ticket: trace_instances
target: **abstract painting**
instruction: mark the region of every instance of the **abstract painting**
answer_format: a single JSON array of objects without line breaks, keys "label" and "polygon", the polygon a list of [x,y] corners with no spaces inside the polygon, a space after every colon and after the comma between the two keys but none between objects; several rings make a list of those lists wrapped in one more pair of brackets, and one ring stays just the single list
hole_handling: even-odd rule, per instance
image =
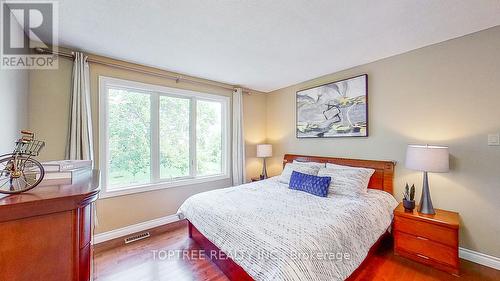
[{"label": "abstract painting", "polygon": [[367,104],[367,74],[303,90],[296,92],[297,122],[296,133],[298,138],[322,138],[345,137],[364,137],[368,136]]}]

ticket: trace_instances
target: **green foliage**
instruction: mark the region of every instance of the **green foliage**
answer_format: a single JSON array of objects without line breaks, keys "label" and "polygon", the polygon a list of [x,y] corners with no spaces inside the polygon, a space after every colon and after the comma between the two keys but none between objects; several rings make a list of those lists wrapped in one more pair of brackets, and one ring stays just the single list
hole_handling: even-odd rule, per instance
[{"label": "green foliage", "polygon": [[[112,187],[151,182],[151,100],[148,94],[116,89],[109,89],[109,114],[108,118],[109,146],[109,182]],[[191,99],[174,97],[159,96],[159,149],[160,179],[166,179],[190,176],[190,122]],[[203,101],[197,101],[196,120],[196,149],[197,162],[196,167],[196,175],[208,175],[221,173],[222,165],[222,126],[221,122],[222,112],[221,104],[217,102]]]},{"label": "green foliage", "polygon": [[172,178],[185,176],[189,176],[189,150],[190,128],[190,99],[161,96],[160,99],[160,172],[160,178]]},{"label": "green foliage", "polygon": [[216,102],[202,101],[198,101],[197,106],[197,125],[196,129],[197,141],[197,171],[199,175],[208,175],[221,173],[222,167],[222,134],[221,119],[222,111],[221,104]]},{"label": "green foliage", "polygon": [[113,89],[109,93],[109,144],[110,160],[109,164],[110,174],[110,184],[114,186],[133,183],[139,183],[148,182],[150,178],[150,147],[151,143],[150,138],[151,123],[150,118],[150,100],[149,95]]}]

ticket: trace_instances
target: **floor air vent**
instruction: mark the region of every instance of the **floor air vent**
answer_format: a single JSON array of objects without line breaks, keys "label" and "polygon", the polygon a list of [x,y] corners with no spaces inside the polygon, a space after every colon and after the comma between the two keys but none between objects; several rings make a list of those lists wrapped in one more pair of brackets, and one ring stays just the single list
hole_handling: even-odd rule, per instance
[{"label": "floor air vent", "polygon": [[125,244],[131,243],[137,241],[150,237],[150,233],[149,232],[146,232],[139,234],[125,238],[124,240]]}]

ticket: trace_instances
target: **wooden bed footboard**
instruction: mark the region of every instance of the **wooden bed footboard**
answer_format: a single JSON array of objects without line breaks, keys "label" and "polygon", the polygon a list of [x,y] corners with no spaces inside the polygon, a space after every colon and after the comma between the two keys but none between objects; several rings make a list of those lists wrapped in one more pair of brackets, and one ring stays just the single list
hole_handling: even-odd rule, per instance
[{"label": "wooden bed footboard", "polygon": [[211,242],[202,234],[199,231],[192,223],[188,221],[188,225],[189,237],[193,239],[205,252],[205,255],[211,258],[211,259],[228,278],[229,280],[234,281],[253,281],[254,279],[249,275],[245,271],[242,267],[237,264],[216,246]]},{"label": "wooden bed footboard", "polygon": [[[228,278],[230,281],[255,281],[242,267],[237,264],[222,251],[205,237],[192,223],[188,221],[188,225],[189,237],[193,239],[205,252],[211,259]],[[352,281],[360,279],[362,270],[366,267],[367,261],[379,248],[387,238],[388,240],[391,236],[389,232],[385,232],[370,249],[365,259],[361,264],[345,281]]]}]

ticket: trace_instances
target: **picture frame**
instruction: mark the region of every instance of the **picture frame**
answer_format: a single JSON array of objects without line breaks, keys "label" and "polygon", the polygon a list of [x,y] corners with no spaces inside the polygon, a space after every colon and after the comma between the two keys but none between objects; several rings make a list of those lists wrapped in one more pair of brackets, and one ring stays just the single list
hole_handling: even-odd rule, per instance
[{"label": "picture frame", "polygon": [[300,90],[296,92],[296,138],[331,138],[354,137],[368,137],[368,74],[360,75],[312,87]]}]

